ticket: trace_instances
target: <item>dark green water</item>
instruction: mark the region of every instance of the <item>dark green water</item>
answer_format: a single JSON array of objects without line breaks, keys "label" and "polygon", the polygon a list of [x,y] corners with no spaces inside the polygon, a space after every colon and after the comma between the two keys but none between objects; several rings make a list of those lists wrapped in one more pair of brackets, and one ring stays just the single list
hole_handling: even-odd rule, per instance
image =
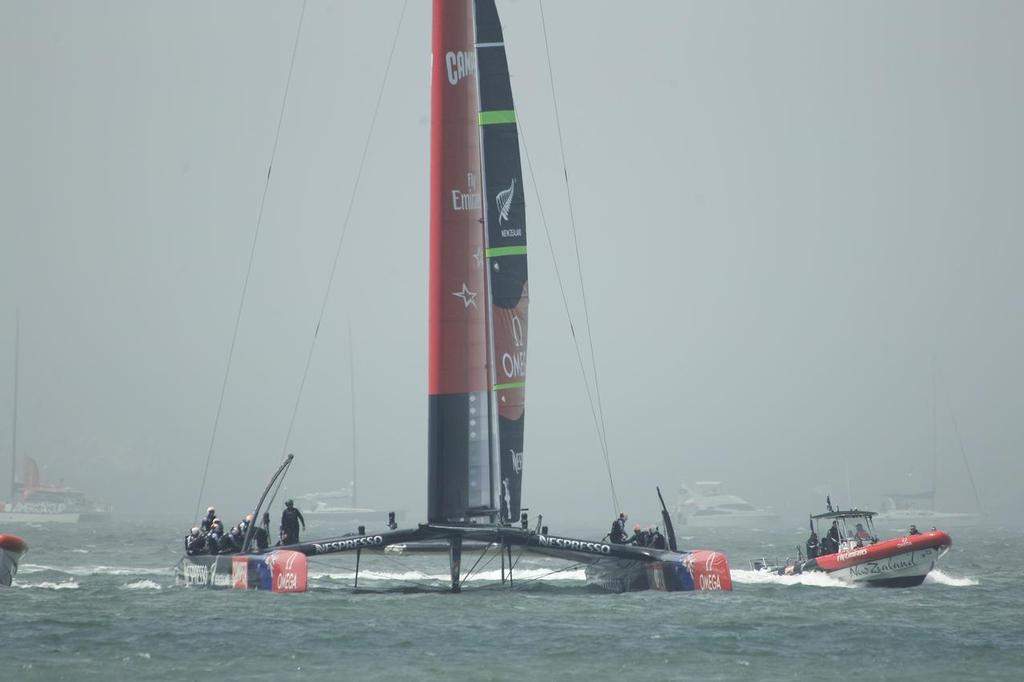
[{"label": "dark green water", "polygon": [[550,573],[565,565],[548,559],[523,559],[514,591],[499,587],[497,559],[460,595],[398,590],[415,582],[441,585],[447,561],[439,557],[365,558],[359,586],[388,592],[351,593],[351,556],[310,564],[313,590],[299,596],[175,587],[171,568],[179,555],[178,528],[150,523],[145,531],[115,522],[96,526],[6,528],[27,538],[31,547],[13,588],[0,591],[2,680],[229,679],[673,680],[793,679],[847,677],[862,679],[1024,679],[1024,588],[1021,584],[1024,533],[994,528],[953,529],[954,547],[924,586],[900,590],[849,588],[827,578],[771,579],[749,572],[748,559],[765,554],[781,556],[802,540],[802,529],[767,531],[707,531],[683,544],[724,550],[730,558],[736,587],[731,594],[659,593],[608,594],[587,589],[578,570]]}]

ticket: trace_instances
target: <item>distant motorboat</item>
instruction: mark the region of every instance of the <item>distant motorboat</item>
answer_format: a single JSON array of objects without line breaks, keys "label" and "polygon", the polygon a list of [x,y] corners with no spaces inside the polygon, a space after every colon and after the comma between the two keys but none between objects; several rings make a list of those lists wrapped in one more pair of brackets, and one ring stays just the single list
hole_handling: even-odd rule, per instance
[{"label": "distant motorboat", "polygon": [[898,528],[907,528],[912,523],[924,528],[944,526],[948,527],[976,525],[981,520],[978,513],[940,511],[935,509],[935,490],[925,492],[909,494],[905,493],[890,493],[883,496],[882,509],[875,518],[876,523],[883,523]]},{"label": "distant motorboat", "polygon": [[717,481],[700,481],[693,484],[696,490],[692,491],[685,485],[680,486],[679,495],[674,514],[675,524],[696,527],[759,527],[780,525],[782,517],[769,509],[756,507],[737,495],[721,492],[721,483]]},{"label": "distant motorboat", "polygon": [[[368,523],[385,521],[388,514],[371,508],[354,506],[352,488],[344,488],[336,491],[308,493],[294,498],[296,505],[302,512],[304,516],[337,523],[352,523],[359,522]],[[404,512],[395,512],[396,521],[403,521]]]}]

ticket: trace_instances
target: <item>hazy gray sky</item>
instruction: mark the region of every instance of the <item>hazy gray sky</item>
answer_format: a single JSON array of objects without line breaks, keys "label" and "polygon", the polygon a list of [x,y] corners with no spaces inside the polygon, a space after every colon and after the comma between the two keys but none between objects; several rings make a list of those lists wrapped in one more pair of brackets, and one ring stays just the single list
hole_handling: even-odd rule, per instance
[{"label": "hazy gray sky", "polygon": [[[930,487],[933,445],[932,357],[938,370],[938,496],[947,511],[975,508],[950,414],[954,413],[987,510],[1022,512],[1018,482],[1024,478],[1024,255],[1023,5],[1012,2],[721,3],[548,1],[544,7],[612,460],[622,503],[637,516],[653,516],[653,486],[712,478],[756,502],[799,515],[820,502],[812,487],[827,483],[845,501],[847,481],[859,506],[877,505],[881,491]],[[22,309],[19,451],[37,457],[45,472],[122,508],[192,512],[205,459],[300,12],[301,2],[0,2],[0,416],[0,454],[9,455],[15,307]],[[353,328],[361,501],[425,517],[426,347],[430,2],[411,0],[407,9],[289,449],[299,456],[287,486],[290,494],[342,486],[352,470],[347,327]],[[309,1],[204,501],[242,514],[278,461],[402,3]],[[524,504],[556,523],[575,525],[611,514],[607,482],[541,219],[542,206],[578,330],[584,325],[538,2],[500,2],[520,123],[540,188],[527,187],[532,301]]]}]

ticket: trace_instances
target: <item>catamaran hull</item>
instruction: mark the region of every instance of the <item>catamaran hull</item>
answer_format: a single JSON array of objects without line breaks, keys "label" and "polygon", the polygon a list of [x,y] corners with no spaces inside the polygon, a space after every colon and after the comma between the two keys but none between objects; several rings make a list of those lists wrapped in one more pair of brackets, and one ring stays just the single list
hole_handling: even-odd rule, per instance
[{"label": "catamaran hull", "polygon": [[587,584],[616,593],[650,590],[661,591],[732,591],[731,575],[725,555],[719,552],[704,550],[696,550],[679,556],[678,560],[652,561],[627,560],[611,557],[596,560],[586,566],[585,572]]},{"label": "catamaran hull", "polygon": [[952,543],[950,536],[941,530],[927,533],[899,538],[816,558],[800,564],[779,569],[778,573],[786,575],[818,571],[851,583],[874,587],[911,587],[921,585],[940,557],[944,555]]},{"label": "catamaran hull", "polygon": [[0,534],[0,586],[10,586],[16,574],[18,567],[21,558],[28,549],[28,545],[21,538],[11,535]]},{"label": "catamaran hull", "polygon": [[254,555],[208,555],[186,556],[181,559],[175,569],[176,582],[180,585],[212,588],[251,589],[285,593],[306,591],[308,578],[307,567],[307,558],[303,553],[287,550],[278,550],[268,554]]}]

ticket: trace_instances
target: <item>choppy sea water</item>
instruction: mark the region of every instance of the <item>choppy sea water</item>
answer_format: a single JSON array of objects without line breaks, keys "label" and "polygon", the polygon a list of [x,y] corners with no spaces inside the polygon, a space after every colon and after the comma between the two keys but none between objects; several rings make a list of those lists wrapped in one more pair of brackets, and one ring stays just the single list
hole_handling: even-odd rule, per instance
[{"label": "choppy sea water", "polygon": [[[747,561],[760,556],[783,559],[803,540],[803,529],[682,531],[682,545],[724,550],[729,556],[735,585],[733,593],[646,593],[612,595],[585,587],[582,572],[555,560],[523,557],[516,568],[514,589],[501,588],[499,559],[485,557],[459,596],[430,591],[446,582],[447,558],[436,556],[389,557],[363,554],[359,594],[352,593],[354,555],[310,563],[311,591],[300,596],[177,587],[171,570],[180,553],[182,529],[159,523],[131,526],[119,521],[67,528],[35,526],[2,529],[24,536],[31,545],[12,588],[0,591],[0,679],[37,680],[319,679],[578,680],[769,680],[852,675],[860,679],[1024,679],[1024,532],[994,528],[953,529],[954,548],[921,587],[893,590],[852,587],[824,576],[770,577],[752,572]],[[464,557],[464,569],[473,566],[474,557]]]}]

